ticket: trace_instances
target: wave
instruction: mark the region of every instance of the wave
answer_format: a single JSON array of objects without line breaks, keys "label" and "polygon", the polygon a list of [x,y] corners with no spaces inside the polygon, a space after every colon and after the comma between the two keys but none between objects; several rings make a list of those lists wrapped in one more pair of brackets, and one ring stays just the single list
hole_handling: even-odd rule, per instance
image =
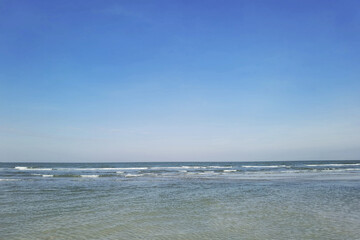
[{"label": "wave", "polygon": [[286,165],[261,165],[263,166],[259,165],[245,165],[241,167],[246,168],[277,168],[286,167]]},{"label": "wave", "polygon": [[131,167],[127,168],[96,168],[99,170],[145,170],[150,168],[147,167]]},{"label": "wave", "polygon": [[54,177],[54,175],[47,174],[43,174],[35,173],[30,175],[36,176],[49,177]]},{"label": "wave", "polygon": [[307,164],[306,166],[312,167],[316,167],[329,166],[340,166],[338,167],[345,166],[360,166],[360,163],[346,163],[348,164],[344,163],[346,164]]},{"label": "wave", "polygon": [[47,174],[40,174],[36,173],[34,174],[30,174],[33,176],[49,177],[60,178],[80,178],[78,177],[89,178],[106,177],[119,177],[119,175],[114,174],[96,175],[88,175],[68,174],[53,174],[55,175]]},{"label": "wave", "polygon": [[77,178],[81,177],[81,175],[69,174],[64,174],[60,175],[53,175],[53,177],[60,178]]},{"label": "wave", "polygon": [[27,167],[17,166],[15,167],[14,168],[14,169],[21,170],[29,170],[44,171],[50,171],[54,169],[50,168],[39,168]]},{"label": "wave", "polygon": [[[107,166],[102,168],[90,168],[92,165],[83,166],[79,165],[67,166],[61,166],[49,165],[54,168],[46,168],[46,165],[39,165],[38,167],[21,165],[16,167],[10,166],[11,171],[5,172],[0,176],[3,178],[17,178],[17,176],[24,177],[32,176],[38,180],[44,178],[87,178],[128,179],[140,177],[159,178],[208,178],[220,178],[257,177],[266,178],[266,176],[272,177],[313,176],[330,176],[343,175],[347,174],[352,176],[360,173],[360,163],[321,163],[313,163],[294,164],[276,163],[259,163],[262,165],[257,165],[257,163],[246,163],[220,166],[221,164],[214,163],[212,166],[211,163],[194,165],[180,165],[176,166],[172,165],[163,166],[159,165],[144,165],[133,166],[111,167]],[[7,181],[1,179],[0,181]]]},{"label": "wave", "polygon": [[271,173],[275,174],[280,173],[313,173],[330,172],[343,172],[352,171],[359,172],[360,170],[360,169],[352,168],[348,168],[344,169],[320,169],[296,170],[287,170],[276,172],[277,171],[265,172],[252,172],[255,173]]},{"label": "wave", "polygon": [[179,166],[181,167],[150,167],[149,169],[155,170],[159,170],[174,169],[181,169],[184,167]]},{"label": "wave", "polygon": [[180,168],[191,169],[205,169],[208,167],[204,166],[183,166]]},{"label": "wave", "polygon": [[228,168],[232,168],[232,166],[209,166],[209,168],[221,169]]},{"label": "wave", "polygon": [[[15,169],[20,170],[24,170],[45,171],[53,171],[51,170],[58,171],[117,171],[121,172],[119,171],[148,170],[169,170],[190,169],[225,169],[232,168],[232,166],[189,166],[186,165],[182,166],[177,166],[171,167],[173,166],[155,167],[115,167],[111,168],[107,167],[101,168],[39,168],[33,167],[17,166],[13,168]],[[249,166],[244,166],[247,167],[251,167]]]},{"label": "wave", "polygon": [[0,179],[0,181],[19,181],[21,179]]},{"label": "wave", "polygon": [[130,167],[128,168],[57,168],[54,170],[73,171],[108,171],[127,170],[143,170],[150,169],[147,167]]},{"label": "wave", "polygon": [[68,178],[81,177],[81,175],[77,175],[69,174],[57,175],[45,174],[33,173],[35,174],[30,174],[34,176],[50,177],[64,178]]},{"label": "wave", "polygon": [[356,171],[356,172],[360,171],[360,169],[358,168],[348,168],[344,169],[327,169],[319,170],[317,171],[324,172],[336,172],[351,171]]},{"label": "wave", "polygon": [[232,166],[179,166],[171,167],[167,167],[163,166],[165,167],[150,167],[149,169],[153,170],[157,170],[178,169],[217,169],[217,168],[221,169],[228,168],[232,168]]},{"label": "wave", "polygon": [[144,176],[144,174],[126,174],[125,177],[137,177]]},{"label": "wave", "polygon": [[205,171],[199,172],[195,171],[192,171],[188,172],[184,172],[184,175],[216,175],[220,174],[220,173],[213,171]]},{"label": "wave", "polygon": [[16,166],[15,168],[14,166],[14,169],[21,170],[26,170],[29,168],[27,167]]},{"label": "wave", "polygon": [[206,175],[215,174],[215,172],[213,171],[207,171],[203,172],[196,172],[196,174],[201,175]]}]

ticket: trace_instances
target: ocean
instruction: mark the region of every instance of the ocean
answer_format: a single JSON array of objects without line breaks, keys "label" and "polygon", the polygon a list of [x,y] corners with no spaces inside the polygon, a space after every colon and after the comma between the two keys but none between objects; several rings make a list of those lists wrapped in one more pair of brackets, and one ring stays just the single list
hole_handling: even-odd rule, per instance
[{"label": "ocean", "polygon": [[276,161],[272,162],[185,162],[167,163],[163,162],[125,163],[0,163],[0,240],[59,239],[63,240],[94,239],[242,239],[360,239],[360,161]]}]

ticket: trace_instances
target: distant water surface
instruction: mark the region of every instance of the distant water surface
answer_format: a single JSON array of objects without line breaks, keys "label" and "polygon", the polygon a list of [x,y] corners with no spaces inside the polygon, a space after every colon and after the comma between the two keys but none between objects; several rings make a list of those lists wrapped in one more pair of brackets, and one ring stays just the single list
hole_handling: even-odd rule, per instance
[{"label": "distant water surface", "polygon": [[298,161],[294,162],[220,162],[134,163],[0,163],[0,239],[140,239],[360,239],[360,161]]}]

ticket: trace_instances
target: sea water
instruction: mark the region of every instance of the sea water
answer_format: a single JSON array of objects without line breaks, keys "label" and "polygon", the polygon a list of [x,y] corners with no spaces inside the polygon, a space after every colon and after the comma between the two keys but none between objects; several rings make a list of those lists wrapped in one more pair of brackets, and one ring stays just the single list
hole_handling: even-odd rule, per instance
[{"label": "sea water", "polygon": [[294,162],[216,162],[138,163],[0,163],[0,240],[23,239],[189,239],[360,239],[360,161],[298,161]]}]

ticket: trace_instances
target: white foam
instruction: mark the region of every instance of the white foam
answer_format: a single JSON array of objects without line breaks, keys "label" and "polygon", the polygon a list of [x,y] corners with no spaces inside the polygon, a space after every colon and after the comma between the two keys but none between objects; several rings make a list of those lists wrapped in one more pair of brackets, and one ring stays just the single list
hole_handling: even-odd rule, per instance
[{"label": "white foam", "polygon": [[[329,173],[334,172],[343,172],[352,171],[359,172],[360,170],[360,169],[354,168],[345,168],[341,169],[320,169],[302,170],[293,170],[279,171],[282,173],[316,173],[327,172]],[[275,171],[274,173],[276,173]]]},{"label": "white foam", "polygon": [[360,166],[360,163],[351,164],[350,163],[346,164],[309,164],[305,166],[315,167],[320,166],[320,167],[323,166]]},{"label": "white foam", "polygon": [[234,169],[232,170],[223,170],[223,172],[234,172],[238,171]]},{"label": "white foam", "polygon": [[202,166],[182,166],[182,168],[189,169],[205,169],[208,167]]},{"label": "white foam", "polygon": [[143,174],[129,174],[125,175],[125,177],[136,177],[143,176]]},{"label": "white foam", "polygon": [[13,169],[22,170],[26,170],[41,171],[50,171],[54,169],[50,168],[34,168],[24,167],[18,166]]},{"label": "white foam", "polygon": [[0,179],[0,181],[19,181],[21,179]]},{"label": "white foam", "polygon": [[28,168],[29,167],[16,166],[15,169],[20,170],[27,170]]},{"label": "white foam", "polygon": [[149,168],[145,167],[136,167],[132,168],[128,167],[130,168],[59,168],[56,170],[64,170],[81,171],[109,171],[126,170],[145,170]]},{"label": "white foam", "polygon": [[219,174],[214,172],[215,171],[205,171],[203,172],[187,172],[184,174],[189,175],[214,175]]},{"label": "white foam", "polygon": [[42,175],[42,177],[53,177],[55,175]]},{"label": "white foam", "polygon": [[209,168],[216,168],[217,170],[217,168],[221,169],[226,168],[232,168],[232,166],[209,166]]},{"label": "white foam", "polygon": [[181,166],[171,167],[167,167],[163,166],[165,167],[150,167],[150,169],[157,170],[175,169],[199,169],[216,168],[231,168],[231,165],[230,167],[228,166],[222,166],[224,167],[220,166]]},{"label": "white foam", "polygon": [[232,168],[232,166],[178,166],[174,167],[152,167],[149,169],[165,169],[163,170],[170,169],[199,169],[216,168],[222,169],[227,168]]},{"label": "white foam", "polygon": [[96,178],[100,176],[98,175],[80,175],[81,177],[90,178]]},{"label": "white foam", "polygon": [[119,174],[123,174],[124,172],[122,171],[118,171],[115,173]]},{"label": "white foam", "polygon": [[220,169],[227,168],[232,168],[232,166],[188,166],[184,165],[186,166],[176,166],[172,167],[168,166],[160,167],[124,167],[118,168],[120,167],[114,168],[56,168],[56,170],[62,170],[67,171],[65,170],[80,171],[116,171],[145,170],[157,170],[176,169],[199,169],[218,168],[222,168]]}]

